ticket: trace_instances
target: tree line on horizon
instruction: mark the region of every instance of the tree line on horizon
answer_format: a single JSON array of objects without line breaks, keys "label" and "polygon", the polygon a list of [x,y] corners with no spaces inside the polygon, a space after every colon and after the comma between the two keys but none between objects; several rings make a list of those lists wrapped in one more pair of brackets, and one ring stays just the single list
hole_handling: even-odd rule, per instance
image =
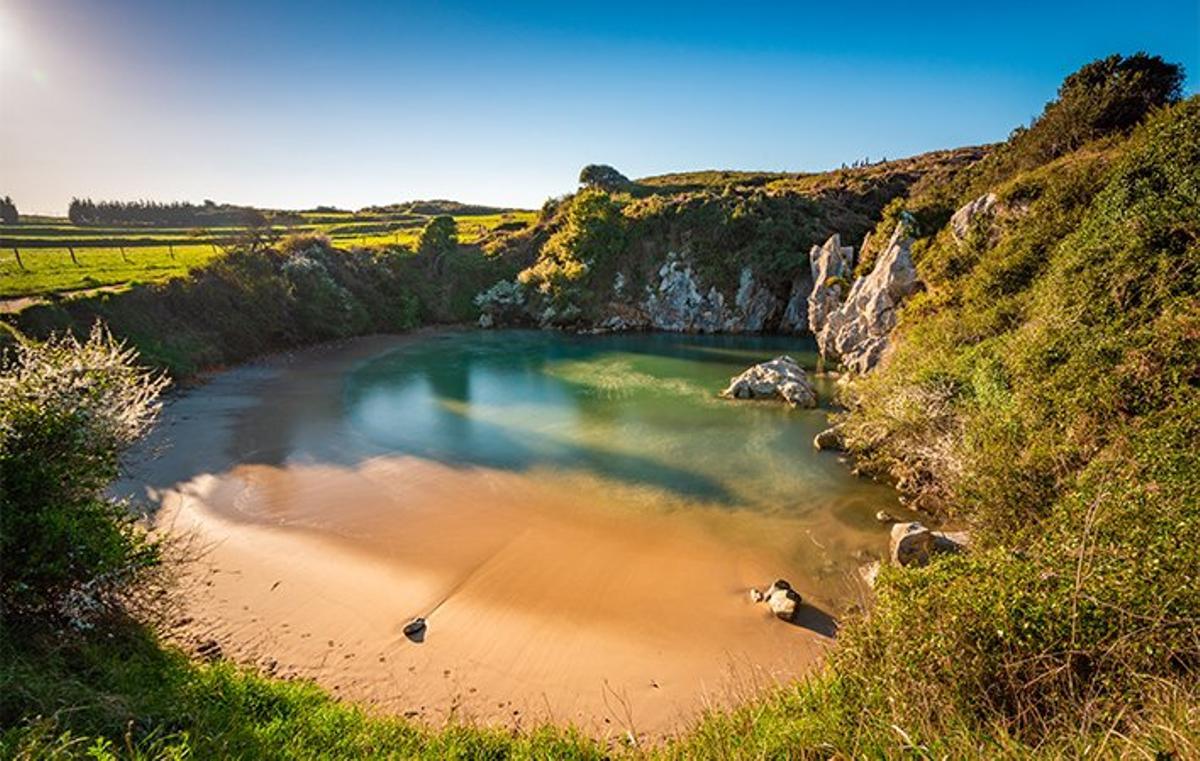
[{"label": "tree line on horizon", "polygon": [[188,202],[159,202],[144,200],[126,202],[118,201],[94,201],[90,199],[72,198],[68,208],[68,218],[73,224],[81,226],[116,225],[166,226],[179,227],[216,227],[225,226],[256,227],[265,225],[269,222],[293,223],[300,220],[293,215],[272,213],[269,218],[267,213],[255,208],[216,203],[207,199],[202,205]]}]

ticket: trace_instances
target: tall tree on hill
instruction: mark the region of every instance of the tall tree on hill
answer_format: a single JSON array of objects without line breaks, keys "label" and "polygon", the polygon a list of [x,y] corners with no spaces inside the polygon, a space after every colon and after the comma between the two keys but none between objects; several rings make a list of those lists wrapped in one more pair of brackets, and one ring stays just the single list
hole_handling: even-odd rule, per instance
[{"label": "tall tree on hill", "polygon": [[432,264],[434,272],[439,275],[443,274],[446,258],[456,250],[458,245],[457,230],[457,223],[453,217],[446,215],[439,215],[428,222],[420,235],[417,251],[420,256],[427,257]]},{"label": "tall tree on hill", "polygon": [[0,223],[8,225],[16,225],[19,221],[19,214],[15,204],[10,197],[6,195],[0,201]]}]

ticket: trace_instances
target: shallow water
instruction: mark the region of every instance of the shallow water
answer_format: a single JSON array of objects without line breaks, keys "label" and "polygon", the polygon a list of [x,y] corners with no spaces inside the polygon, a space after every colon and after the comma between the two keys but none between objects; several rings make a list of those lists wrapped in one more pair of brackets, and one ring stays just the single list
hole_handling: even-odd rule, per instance
[{"label": "shallow water", "polygon": [[[786,352],[811,369],[816,360],[810,340],[792,338],[639,334],[584,337],[532,331],[474,332],[371,338],[233,371],[174,404],[133,484],[179,497],[169,525],[190,524],[214,550],[188,608],[202,637],[216,637],[238,660],[276,662],[289,673],[314,678],[348,696],[435,720],[467,714],[488,722],[509,723],[517,713],[611,730],[613,690],[627,700],[641,728],[669,732],[705,704],[740,700],[761,687],[805,673],[818,662],[841,614],[863,597],[856,568],[886,551],[887,529],[873,518],[879,508],[901,513],[892,490],[853,475],[836,454],[814,451],[811,438],[827,424],[828,410],[719,399],[718,392],[746,366]],[[745,593],[778,577],[788,578],[806,601],[791,626],[777,620]],[[399,628],[416,614],[429,619],[429,639],[408,643]],[[828,406],[835,384],[817,378],[819,397]]]},{"label": "shallow water", "polygon": [[[811,371],[818,360],[811,339],[774,336],[701,336],[670,334],[625,334],[584,337],[533,331],[452,333],[433,337],[366,362],[347,378],[344,397],[346,422],[368,442],[387,451],[433,459],[446,464],[482,466],[559,478],[597,481],[618,498],[607,508],[674,511],[714,508],[751,521],[761,515],[793,521],[805,534],[818,527],[823,535],[812,538],[826,549],[817,568],[842,570],[877,552],[884,530],[873,521],[876,510],[896,507],[892,490],[852,475],[835,454],[817,452],[810,442],[825,425],[835,384],[826,378],[815,378],[822,409],[796,410],[781,404],[727,401],[717,396],[730,378],[756,362],[787,353]],[[802,549],[812,560],[812,546]]]}]

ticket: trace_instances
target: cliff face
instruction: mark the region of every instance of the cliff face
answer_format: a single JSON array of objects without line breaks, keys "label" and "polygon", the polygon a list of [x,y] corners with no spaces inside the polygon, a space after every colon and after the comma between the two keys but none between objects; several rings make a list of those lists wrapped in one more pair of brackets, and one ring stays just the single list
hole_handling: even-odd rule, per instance
[{"label": "cliff face", "polygon": [[[657,178],[631,183],[626,191],[600,193],[595,187],[548,205],[536,233],[542,242],[514,284],[480,295],[481,325],[498,326],[516,323],[583,331],[648,329],[681,332],[772,332],[807,333],[837,310],[850,289],[854,262],[854,247],[840,245],[843,237],[859,240],[876,224],[886,206],[919,183],[944,183],[978,161],[984,151],[964,149],[817,175],[771,175],[704,173]],[[513,311],[512,288],[521,289],[521,310]],[[895,304],[863,304],[886,314]],[[836,249],[837,257],[822,257],[821,251]]]}]

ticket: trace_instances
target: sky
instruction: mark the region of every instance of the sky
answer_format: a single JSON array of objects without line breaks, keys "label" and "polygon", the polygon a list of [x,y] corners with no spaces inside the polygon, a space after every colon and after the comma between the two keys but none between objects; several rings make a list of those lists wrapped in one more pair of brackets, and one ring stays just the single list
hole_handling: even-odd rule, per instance
[{"label": "sky", "polygon": [[299,210],[325,204],[346,208],[432,198],[530,208],[573,189],[581,166],[608,163],[632,177],[696,169],[823,170],[861,159],[896,158],[934,149],[997,141],[1038,113],[1066,74],[1098,56],[1144,50],[1187,67],[1189,95],[1200,80],[1200,2],[1193,0],[968,3],[946,2],[609,2],[314,2],[302,0],[0,0],[0,195],[11,195],[23,213],[64,213],[70,198],[204,200]]}]

